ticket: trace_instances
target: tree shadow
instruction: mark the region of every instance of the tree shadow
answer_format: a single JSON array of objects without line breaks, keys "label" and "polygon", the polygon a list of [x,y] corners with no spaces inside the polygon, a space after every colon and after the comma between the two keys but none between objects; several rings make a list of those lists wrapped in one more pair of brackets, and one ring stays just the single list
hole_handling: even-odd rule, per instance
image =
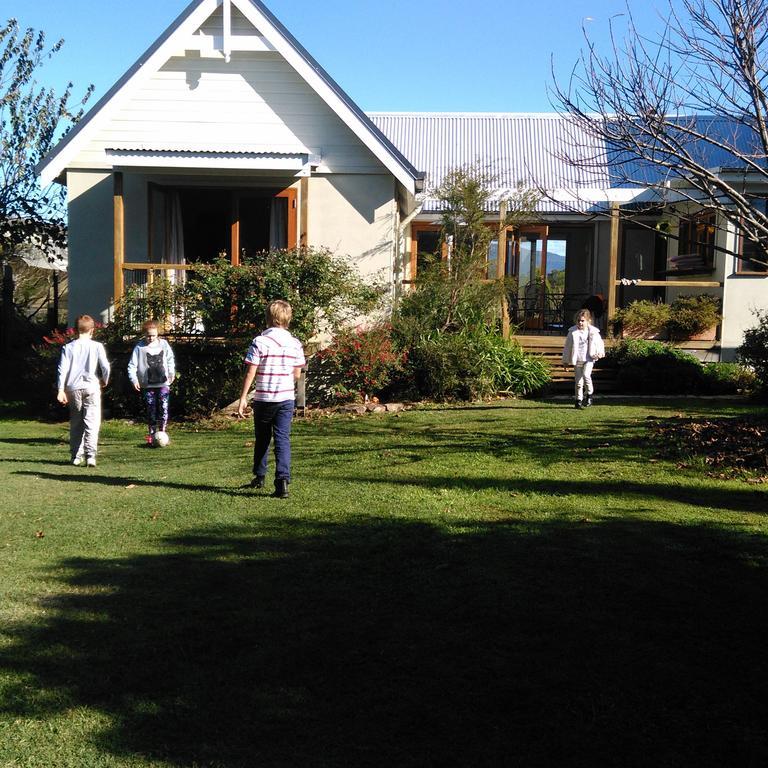
[{"label": "tree shadow", "polygon": [[335,446],[334,455],[360,458],[368,454],[382,459],[381,465],[420,461],[455,454],[483,454],[502,459],[510,459],[521,452],[545,466],[580,453],[585,458],[645,462],[656,452],[656,447],[648,441],[645,422],[641,420],[604,419],[597,424],[577,421],[570,426],[538,424],[531,432],[518,431],[510,435],[504,425],[483,419],[475,421],[466,420],[452,426],[410,425],[406,428],[373,418],[364,424],[341,421],[325,423],[310,436],[305,436],[296,451],[301,460],[316,461],[322,466],[327,455],[326,438],[330,436],[336,441],[342,441],[344,447]]},{"label": "tree shadow", "polygon": [[[65,483],[79,483],[120,487],[125,487],[129,485],[140,486],[166,488],[177,490],[202,491],[237,497],[242,496],[242,492],[231,487],[189,483],[183,483],[160,480],[150,480],[129,476],[117,476],[101,474],[98,469],[81,469],[71,474],[58,474],[34,471],[16,471],[11,474]],[[242,489],[247,486],[237,486]],[[44,462],[49,465],[53,462]]]},{"label": "tree shadow", "polygon": [[0,443],[15,445],[37,445],[68,445],[68,440],[66,439],[47,437],[21,437],[17,438],[11,437],[0,437]]},{"label": "tree shadow", "polygon": [[708,485],[689,485],[620,480],[574,480],[486,477],[467,477],[458,475],[426,476],[415,474],[410,476],[384,477],[352,474],[351,480],[372,484],[389,484],[442,489],[457,489],[473,491],[492,490],[512,493],[533,494],[545,494],[551,496],[582,496],[594,498],[609,497],[637,497],[639,502],[653,497],[664,500],[698,507],[722,509],[738,512],[768,515],[768,492],[750,487],[738,489]]},{"label": "tree shadow", "polygon": [[426,524],[368,517],[334,525],[273,517],[246,528],[199,530],[165,541],[165,552],[114,559],[79,558],[53,564],[47,577],[58,580],[61,592],[41,602],[46,612],[33,623],[9,626],[0,664],[20,682],[7,692],[1,711],[15,718],[46,718],[79,706],[97,711],[107,725],[92,738],[102,752],[120,757],[140,755],[180,766],[549,766],[763,766],[768,756],[765,650],[768,543],[765,538],[715,528],[614,520],[594,524],[467,521],[449,530]]}]

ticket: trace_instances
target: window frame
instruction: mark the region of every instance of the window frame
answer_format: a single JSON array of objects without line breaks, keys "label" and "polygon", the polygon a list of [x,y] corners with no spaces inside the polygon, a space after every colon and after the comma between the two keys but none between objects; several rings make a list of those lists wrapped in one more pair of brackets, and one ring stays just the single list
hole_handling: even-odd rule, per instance
[{"label": "window frame", "polygon": [[[717,211],[710,208],[705,208],[693,213],[679,218],[678,230],[677,255],[672,259],[673,263],[683,258],[699,257],[699,264],[674,270],[668,270],[671,274],[680,273],[702,273],[713,272],[716,267],[715,249],[717,230]],[[698,228],[706,228],[706,239],[700,239]],[[684,226],[687,232],[684,236]],[[681,246],[685,243],[685,249]]]},{"label": "window frame", "polygon": [[[746,261],[748,264],[754,260],[750,257],[744,257],[744,248],[746,243],[754,248],[754,244],[744,236],[741,224],[738,230],[738,249],[735,261],[735,274],[738,275],[768,277],[768,265],[759,270],[743,268]],[[768,198],[764,197],[755,197],[754,202],[756,203],[755,207],[761,204],[763,214],[768,212]],[[743,222],[743,218],[739,221]]]}]

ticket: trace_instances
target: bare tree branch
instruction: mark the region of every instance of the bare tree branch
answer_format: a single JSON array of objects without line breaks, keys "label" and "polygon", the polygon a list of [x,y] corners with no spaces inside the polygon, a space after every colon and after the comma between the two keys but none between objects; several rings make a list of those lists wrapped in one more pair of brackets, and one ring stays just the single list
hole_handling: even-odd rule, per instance
[{"label": "bare tree branch", "polygon": [[762,195],[754,190],[761,185],[768,185],[768,4],[763,0],[683,0],[675,5],[671,1],[663,32],[655,37],[642,36],[630,11],[612,19],[608,52],[600,52],[585,30],[585,47],[566,84],[555,81],[552,93],[555,106],[569,117],[572,126],[570,145],[560,158],[579,168],[595,172],[608,169],[611,187],[645,187],[655,191],[657,204],[686,201],[716,210],[759,250],[761,263],[768,263],[768,216]]}]

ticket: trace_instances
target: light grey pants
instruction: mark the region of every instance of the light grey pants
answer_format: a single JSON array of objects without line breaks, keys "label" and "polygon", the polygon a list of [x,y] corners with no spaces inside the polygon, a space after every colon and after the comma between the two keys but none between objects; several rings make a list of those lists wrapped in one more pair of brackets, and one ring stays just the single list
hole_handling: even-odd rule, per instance
[{"label": "light grey pants", "polygon": [[79,456],[96,457],[98,440],[101,421],[101,390],[91,392],[87,390],[76,390],[67,393],[70,410],[70,444],[71,460]]},{"label": "light grey pants", "polygon": [[585,362],[575,364],[575,394],[576,400],[581,401],[583,398],[583,394],[585,387],[587,396],[591,396],[594,390],[591,376],[594,362]]}]

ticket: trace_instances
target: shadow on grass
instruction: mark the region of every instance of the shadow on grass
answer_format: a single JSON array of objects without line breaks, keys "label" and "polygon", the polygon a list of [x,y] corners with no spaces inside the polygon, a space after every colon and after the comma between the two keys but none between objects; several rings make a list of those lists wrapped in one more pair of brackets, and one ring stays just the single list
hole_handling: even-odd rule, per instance
[{"label": "shadow on grass", "polygon": [[[201,491],[233,496],[239,496],[243,495],[230,487],[200,484],[172,482],[159,480],[149,480],[128,476],[116,476],[100,474],[98,468],[91,469],[81,467],[73,470],[72,474],[58,474],[34,471],[16,471],[11,474],[65,483],[79,483],[119,487],[136,486],[167,488],[177,490]],[[51,461],[45,463],[50,465]]]},{"label": "shadow on grass", "polygon": [[9,627],[0,666],[20,682],[7,693],[1,709],[14,718],[44,718],[82,706],[104,714],[109,725],[93,737],[102,752],[120,757],[142,755],[174,765],[287,766],[761,766],[768,760],[767,668],[765,656],[768,541],[730,531],[643,522],[467,524],[451,532],[426,524],[367,518],[336,525],[274,519],[238,531],[199,531],[165,542],[168,552],[112,560],[74,559],[52,565],[62,593],[45,601],[45,615],[34,624]]},{"label": "shadow on grass", "polygon": [[22,446],[39,444],[52,445],[64,445],[68,444],[68,440],[66,439],[50,437],[22,437],[16,438],[0,437],[0,443],[15,445],[22,445]]},{"label": "shadow on grass", "polygon": [[691,485],[658,483],[603,479],[594,481],[573,480],[575,481],[491,477],[469,478],[458,475],[425,477],[415,474],[410,477],[384,478],[373,476],[350,475],[350,479],[364,483],[424,487],[437,489],[448,488],[479,491],[484,490],[504,491],[514,493],[533,493],[557,496],[575,495],[596,498],[622,498],[636,496],[639,501],[654,498],[700,507],[768,515],[768,492],[748,487],[736,490],[732,487],[715,487],[711,485]]}]

